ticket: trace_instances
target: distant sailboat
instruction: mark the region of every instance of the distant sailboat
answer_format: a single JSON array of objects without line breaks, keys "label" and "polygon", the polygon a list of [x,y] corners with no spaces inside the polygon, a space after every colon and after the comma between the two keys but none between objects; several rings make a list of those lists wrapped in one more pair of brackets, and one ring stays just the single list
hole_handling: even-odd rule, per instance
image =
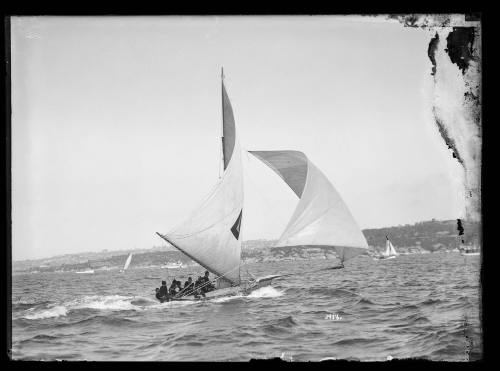
[{"label": "distant sailboat", "polygon": [[467,256],[479,256],[480,254],[480,252],[465,252],[460,255]]},{"label": "distant sailboat", "polygon": [[466,256],[479,256],[480,254],[480,252],[476,245],[472,247],[465,248],[461,251],[461,255]]},{"label": "distant sailboat", "polygon": [[124,265],[123,269],[120,270],[120,272],[123,272],[128,269],[128,268],[130,264],[132,259],[133,253],[130,253]]},{"label": "distant sailboat", "polygon": [[392,259],[399,255],[389,239],[387,235],[386,237],[386,248],[382,255],[379,259]]},{"label": "distant sailboat", "polygon": [[81,274],[93,274],[94,272],[94,270],[90,268],[88,268],[82,271],[77,271],[74,273]]}]

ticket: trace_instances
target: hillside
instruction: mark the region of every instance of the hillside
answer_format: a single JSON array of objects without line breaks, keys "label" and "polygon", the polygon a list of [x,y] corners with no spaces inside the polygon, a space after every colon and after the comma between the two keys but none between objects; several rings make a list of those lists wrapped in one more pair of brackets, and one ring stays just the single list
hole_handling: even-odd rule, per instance
[{"label": "hillside", "polygon": [[[459,239],[456,220],[439,221],[431,220],[408,225],[404,225],[384,228],[362,230],[370,247],[367,253],[372,256],[385,249],[385,235],[389,237],[399,252],[406,253],[444,252],[457,248],[463,238],[463,245],[467,246],[474,245],[479,246],[480,236],[480,223],[463,223],[464,233]],[[159,266],[168,262],[175,262],[180,261],[186,264],[197,264],[182,253],[169,246],[157,246],[150,249],[93,252],[76,254],[71,254],[44,259],[20,261],[13,261],[13,272],[34,272],[75,271],[90,267],[94,269],[118,269],[122,267],[129,253],[133,251],[134,255],[130,268]],[[251,262],[320,258],[334,258],[335,256],[332,250],[327,248],[297,246],[293,247],[272,247],[275,241],[267,240],[250,240],[242,242],[242,259]]]}]

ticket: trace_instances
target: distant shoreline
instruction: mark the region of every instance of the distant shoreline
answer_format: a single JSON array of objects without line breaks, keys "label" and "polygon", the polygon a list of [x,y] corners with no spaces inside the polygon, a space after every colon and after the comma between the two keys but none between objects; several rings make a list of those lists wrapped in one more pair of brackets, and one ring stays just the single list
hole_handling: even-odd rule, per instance
[{"label": "distant shoreline", "polygon": [[[431,220],[408,225],[363,230],[369,246],[368,255],[373,256],[381,252],[385,247],[385,235],[389,237],[399,252],[405,254],[437,252],[449,252],[460,247],[480,246],[480,222],[463,222],[465,233],[459,237],[456,220]],[[89,252],[61,255],[47,258],[12,261],[12,272],[33,272],[75,271],[91,267],[98,270],[116,269],[122,267],[129,253],[135,253],[130,267],[152,267],[174,262],[180,261],[184,264],[196,264],[182,253],[169,246],[156,246],[149,249],[134,249],[94,252]],[[289,259],[310,259],[317,255],[329,255],[328,248],[324,249],[315,247],[272,247],[276,240],[259,239],[261,240],[250,240],[242,242],[242,256],[243,260],[266,261]]]}]

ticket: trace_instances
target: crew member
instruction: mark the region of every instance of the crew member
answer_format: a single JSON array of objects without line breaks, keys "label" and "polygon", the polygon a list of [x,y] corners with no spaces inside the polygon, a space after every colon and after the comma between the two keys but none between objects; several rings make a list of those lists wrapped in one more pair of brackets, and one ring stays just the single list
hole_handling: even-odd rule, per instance
[{"label": "crew member", "polygon": [[171,296],[175,296],[178,292],[178,287],[177,283],[178,281],[174,278],[171,285],[169,289],[169,293]]},{"label": "crew member", "polygon": [[190,276],[186,282],[185,281],[184,288],[184,294],[189,295],[190,293],[194,288],[194,284],[191,277]]},{"label": "crew member", "polygon": [[166,285],[166,281],[162,281],[162,283],[161,287],[160,287],[158,292],[159,298],[160,301],[167,300],[168,300],[168,289]]},{"label": "crew member", "polygon": [[204,288],[203,286],[204,292],[206,292],[213,291],[215,288],[211,282],[210,283],[209,275],[209,271],[205,271],[205,274],[203,278],[202,277]]}]

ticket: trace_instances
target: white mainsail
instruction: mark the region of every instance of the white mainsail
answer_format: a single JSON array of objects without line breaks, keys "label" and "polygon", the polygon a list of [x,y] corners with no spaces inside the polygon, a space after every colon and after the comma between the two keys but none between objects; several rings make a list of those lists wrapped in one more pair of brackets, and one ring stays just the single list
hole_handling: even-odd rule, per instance
[{"label": "white mainsail", "polygon": [[224,276],[218,282],[219,288],[240,284],[241,235],[240,231],[243,203],[243,180],[241,150],[236,133],[232,108],[222,81],[223,134],[222,143],[223,147],[224,173],[216,187],[183,223],[166,234],[160,236],[198,263],[217,276]]},{"label": "white mainsail", "polygon": [[132,255],[134,254],[130,253],[124,265],[123,270],[129,269],[128,268],[130,264],[132,259]]},{"label": "white mainsail", "polygon": [[323,173],[301,151],[249,151],[255,156],[265,163],[281,177],[297,195],[300,200],[287,226],[275,246],[279,247],[288,246],[313,246],[332,247],[343,261],[353,258],[368,249],[367,241],[358,226],[339,194]]}]

